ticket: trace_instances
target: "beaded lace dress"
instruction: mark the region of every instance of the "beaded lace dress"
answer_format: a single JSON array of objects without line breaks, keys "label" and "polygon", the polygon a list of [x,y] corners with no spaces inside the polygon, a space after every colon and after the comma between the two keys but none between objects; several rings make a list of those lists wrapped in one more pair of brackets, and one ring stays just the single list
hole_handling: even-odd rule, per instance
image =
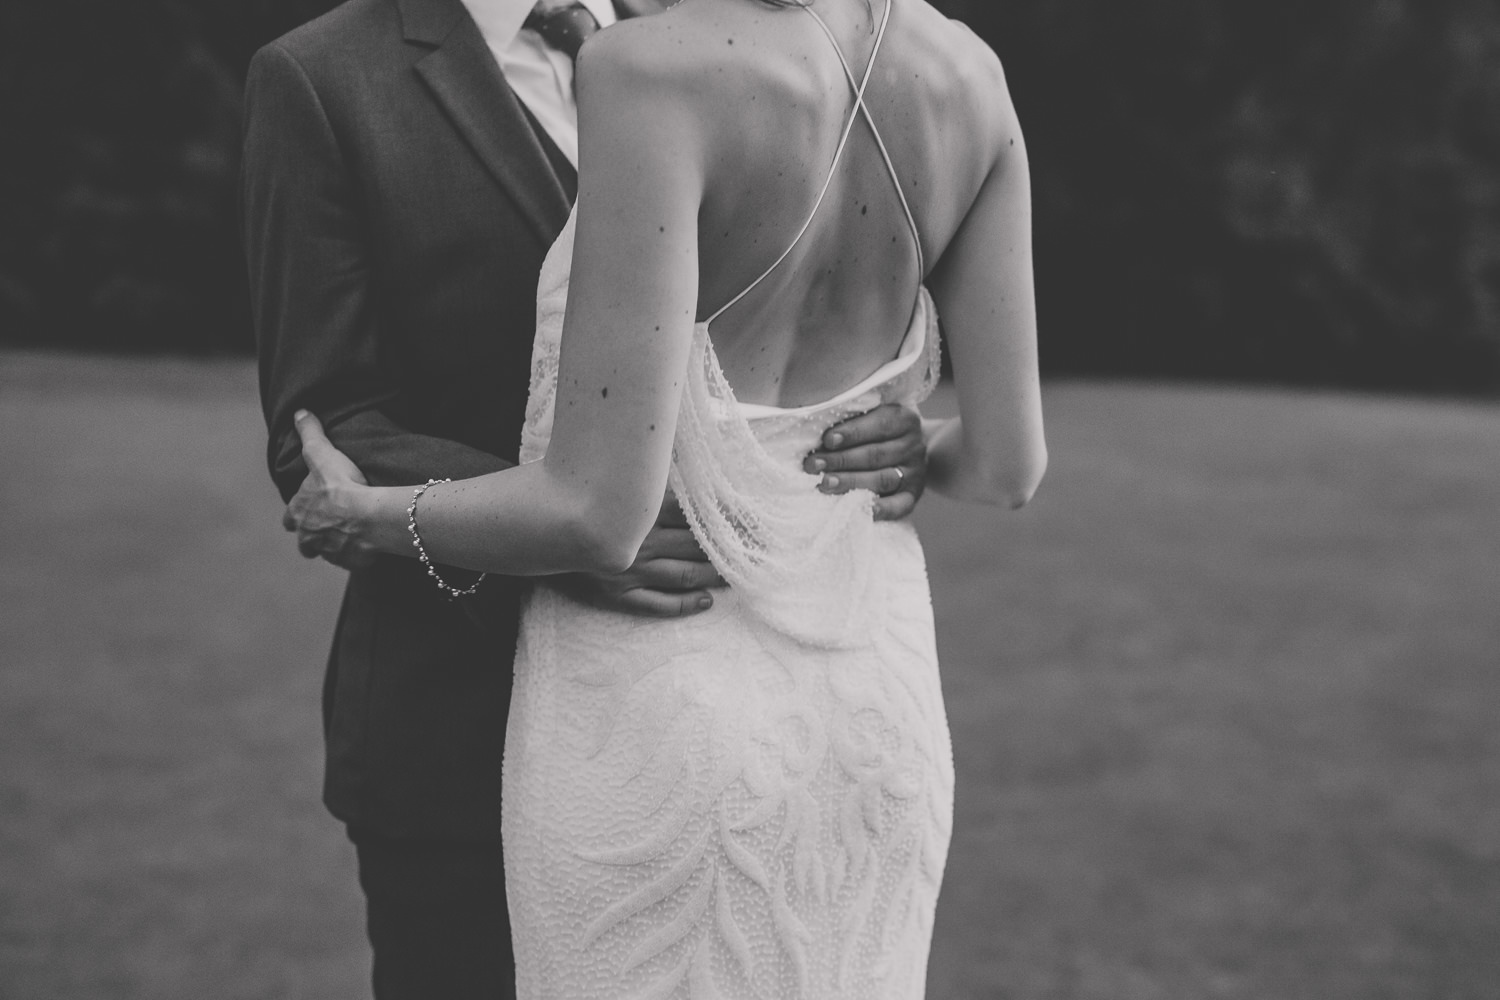
[{"label": "beaded lace dress", "polygon": [[[889,401],[916,404],[930,393],[938,372],[938,321],[924,288],[898,356],[852,388],[823,403],[790,409],[738,403],[720,368],[708,327],[744,293],[695,330],[669,481],[701,545],[729,583],[709,612],[679,620],[647,620],[588,607],[539,582],[524,606],[504,761],[503,828],[506,872],[520,1000],[919,1000],[923,995],[934,911],[951,832],[953,776],[923,551],[909,523],[874,522],[869,492],[826,496],[800,463],[830,425]],[[571,218],[544,263],[522,461],[542,458],[550,435],[575,224]],[[862,99],[890,19],[889,2],[863,80],[843,61],[855,97],[833,170],[863,116],[895,181],[897,176]]]}]

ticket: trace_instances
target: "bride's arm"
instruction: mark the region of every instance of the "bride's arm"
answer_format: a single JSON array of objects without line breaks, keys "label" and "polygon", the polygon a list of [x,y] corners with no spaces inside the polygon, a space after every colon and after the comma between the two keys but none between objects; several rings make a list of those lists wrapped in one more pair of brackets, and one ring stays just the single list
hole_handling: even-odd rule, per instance
[{"label": "bride's arm", "polygon": [[[652,61],[602,35],[584,51],[578,71],[581,140],[578,225],[552,436],[544,461],[430,489],[419,502],[418,517],[422,541],[434,562],[513,575],[542,575],[573,571],[618,572],[629,567],[658,514],[667,479],[679,402],[694,326],[698,288],[697,216],[704,184],[691,95],[665,78]],[[352,528],[384,553],[413,554],[407,523],[410,489],[361,490],[338,488]]]},{"label": "bride's arm", "polygon": [[997,153],[974,203],[934,271],[929,283],[942,317],[944,337],[951,351],[961,416],[934,429],[928,440],[928,484],[940,493],[958,499],[1020,508],[1031,498],[1045,470],[1048,456],[1043,435],[1032,262],[1030,181],[1024,142],[998,61],[989,53],[990,90],[998,98],[990,104],[989,130]]}]

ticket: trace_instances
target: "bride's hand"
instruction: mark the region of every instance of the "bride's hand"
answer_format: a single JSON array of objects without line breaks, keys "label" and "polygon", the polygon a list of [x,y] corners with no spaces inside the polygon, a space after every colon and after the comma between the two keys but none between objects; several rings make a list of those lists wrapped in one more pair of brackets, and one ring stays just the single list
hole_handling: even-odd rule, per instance
[{"label": "bride's hand", "polygon": [[831,493],[843,493],[856,489],[866,489],[876,494],[875,520],[899,520],[911,514],[925,489],[927,474],[927,453],[922,418],[915,409],[892,402],[830,428],[823,436],[822,448],[806,457],[804,467],[805,472],[824,475],[822,490]]},{"label": "bride's hand", "polygon": [[373,565],[377,551],[363,536],[357,514],[360,491],[368,489],[367,481],[356,465],[328,440],[318,419],[308,411],[299,411],[295,417],[295,426],[301,441],[302,456],[309,471],[297,493],[290,501],[283,518],[283,528],[297,535],[299,552],[306,558],[320,558],[346,569],[362,569]]}]

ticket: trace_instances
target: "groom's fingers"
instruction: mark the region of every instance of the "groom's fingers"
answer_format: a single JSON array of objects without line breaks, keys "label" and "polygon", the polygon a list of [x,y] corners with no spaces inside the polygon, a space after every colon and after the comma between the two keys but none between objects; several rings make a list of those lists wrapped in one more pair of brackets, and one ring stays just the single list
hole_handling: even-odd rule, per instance
[{"label": "groom's fingers", "polygon": [[920,415],[913,409],[892,402],[836,425],[823,435],[822,450],[832,453],[841,452],[860,446],[914,437],[920,442],[922,429]]},{"label": "groom's fingers", "polygon": [[906,470],[893,467],[888,467],[872,472],[841,473],[837,475],[825,475],[819,487],[824,493],[839,494],[845,493],[858,489],[863,489],[874,493],[879,497],[887,497],[902,491],[907,479]]},{"label": "groom's fingers", "polygon": [[[920,415],[913,409],[895,404],[888,404],[835,426],[823,435],[820,449],[804,458],[804,471],[813,474],[875,473],[896,467],[919,468],[925,466],[926,448]],[[866,483],[860,483],[863,488],[875,488]],[[877,493],[890,492],[876,488]]]},{"label": "groom's fingers", "polygon": [[902,491],[891,495],[877,498],[874,507],[874,521],[892,521],[904,519],[914,511],[918,499],[910,492]]},{"label": "groom's fingers", "polygon": [[923,450],[921,439],[918,435],[915,440],[901,439],[854,447],[841,452],[816,452],[804,458],[804,471],[811,473],[871,472],[919,461]]}]

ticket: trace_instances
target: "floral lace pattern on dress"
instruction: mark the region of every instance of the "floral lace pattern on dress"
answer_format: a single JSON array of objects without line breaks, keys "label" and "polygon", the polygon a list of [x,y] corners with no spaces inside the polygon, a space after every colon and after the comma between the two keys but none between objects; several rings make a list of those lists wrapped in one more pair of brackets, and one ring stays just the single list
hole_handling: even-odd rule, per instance
[{"label": "floral lace pattern on dress", "polygon": [[[899,360],[827,405],[788,411],[738,405],[718,364],[705,324],[697,327],[672,460],[672,484],[701,543],[731,584],[708,613],[672,622],[647,621],[587,607],[542,584],[525,605],[505,758],[505,852],[521,998],[532,1000],[914,1000],[922,996],[934,908],[951,830],[952,763],[939,683],[929,595],[920,545],[909,525],[873,522],[868,492],[827,497],[799,463],[829,425],[888,400],[913,404],[929,393],[938,371],[936,317],[924,292]],[[570,221],[544,269],[523,460],[542,458],[550,432],[572,231]]]},{"label": "floral lace pattern on dress", "polygon": [[[715,355],[707,322],[695,327],[669,478],[702,547],[730,584],[708,612],[681,619],[647,620],[584,606],[541,582],[524,606],[505,754],[502,835],[521,1000],[921,1000],[938,889],[951,833],[954,771],[939,681],[930,598],[921,546],[910,524],[874,522],[871,493],[825,496],[799,463],[829,426],[889,400],[915,405],[931,391],[939,370],[936,310],[923,289],[899,357],[850,390],[820,405],[787,410],[738,404]],[[544,458],[551,429],[576,220],[571,217],[543,267],[530,400],[522,440],[522,461]],[[856,98],[833,169],[863,114],[895,181],[894,167],[862,100],[891,15],[890,0],[862,81],[843,63]],[[922,273],[920,235],[903,194],[902,200]]]}]

